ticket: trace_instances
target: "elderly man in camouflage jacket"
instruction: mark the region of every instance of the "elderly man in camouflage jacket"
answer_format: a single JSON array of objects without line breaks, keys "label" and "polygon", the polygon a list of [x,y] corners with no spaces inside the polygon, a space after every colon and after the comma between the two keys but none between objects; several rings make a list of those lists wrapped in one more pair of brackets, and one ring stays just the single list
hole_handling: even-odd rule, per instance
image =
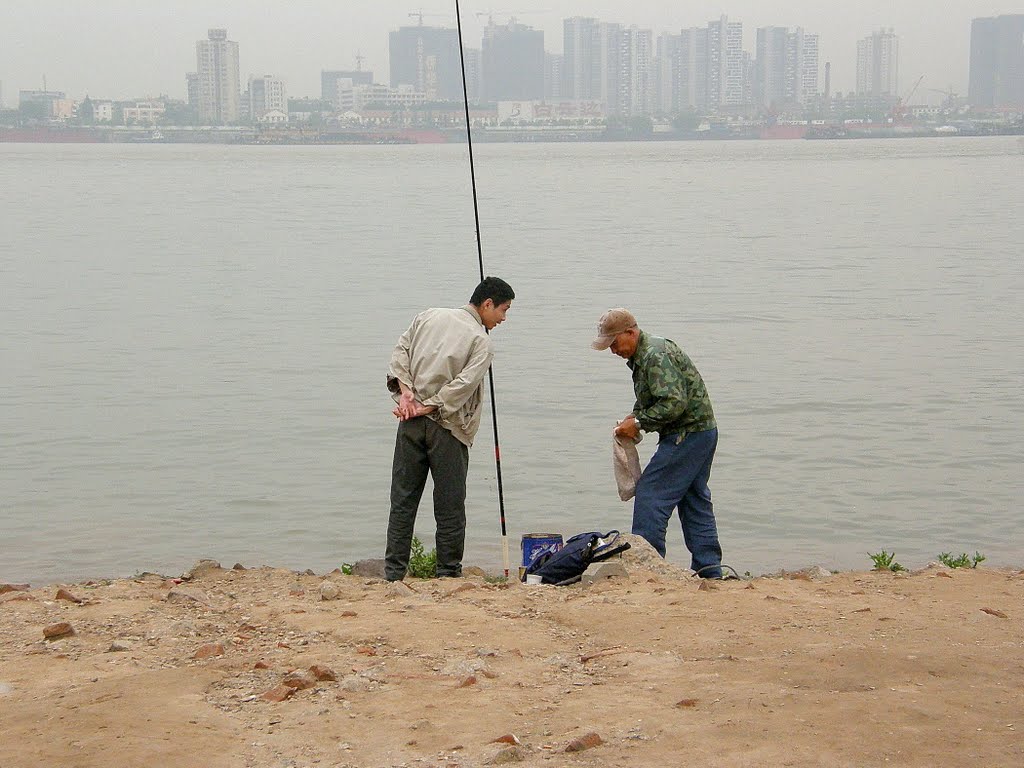
[{"label": "elderly man in camouflage jacket", "polygon": [[640,329],[634,316],[627,309],[617,308],[604,313],[599,323],[599,335],[592,345],[597,350],[608,349],[625,360],[631,370],[636,400],[633,410],[615,429],[615,435],[635,439],[641,431],[660,433],[658,448],[636,486],[632,532],[643,537],[664,557],[666,552],[666,530],[674,511],[678,509],[685,543],[691,554],[691,568],[703,578],[721,578],[721,550],[708,482],[718,439],[717,425],[708,393],[700,374],[689,357],[671,340],[653,336]]}]

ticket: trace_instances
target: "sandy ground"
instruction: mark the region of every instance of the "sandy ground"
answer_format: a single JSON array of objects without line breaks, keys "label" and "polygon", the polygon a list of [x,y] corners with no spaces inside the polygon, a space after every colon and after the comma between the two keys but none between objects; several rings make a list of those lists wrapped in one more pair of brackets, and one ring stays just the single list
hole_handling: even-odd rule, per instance
[{"label": "sandy ground", "polygon": [[[479,577],[393,584],[358,576],[300,574],[278,569],[204,570],[182,584],[153,575],[66,587],[69,599],[57,599],[57,586],[0,594],[0,766],[270,768],[412,766],[455,768],[507,763],[528,766],[1023,766],[1024,753],[1024,571],[929,569],[909,575],[880,572],[805,575],[710,583],[695,581],[634,548],[622,558],[626,574],[571,588],[501,584]],[[75,634],[44,640],[44,627],[69,622]]]}]

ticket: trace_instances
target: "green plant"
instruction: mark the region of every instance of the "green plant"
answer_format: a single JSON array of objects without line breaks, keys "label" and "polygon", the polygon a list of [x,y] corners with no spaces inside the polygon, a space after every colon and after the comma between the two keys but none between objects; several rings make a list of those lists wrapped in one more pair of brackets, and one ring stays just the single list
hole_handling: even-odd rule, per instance
[{"label": "green plant", "polygon": [[353,571],[353,564],[345,562],[347,563],[342,563],[340,570],[345,575],[352,575]]},{"label": "green plant", "polygon": [[484,577],[485,583],[490,584],[504,584],[509,582],[509,578],[503,575],[489,575]]},{"label": "green plant", "polygon": [[875,570],[886,570],[894,572],[898,572],[907,570],[902,565],[895,561],[895,552],[890,553],[883,550],[879,553],[867,553],[874,563]]},{"label": "green plant", "polygon": [[411,576],[418,578],[431,579],[436,577],[436,569],[437,563],[436,550],[432,550],[426,554],[423,545],[418,538],[414,536],[411,545],[409,565],[408,571]]},{"label": "green plant", "polygon": [[938,555],[938,560],[944,565],[952,569],[963,568],[977,568],[978,564],[986,560],[985,556],[976,551],[973,558],[964,553],[955,558],[949,552],[945,552]]}]

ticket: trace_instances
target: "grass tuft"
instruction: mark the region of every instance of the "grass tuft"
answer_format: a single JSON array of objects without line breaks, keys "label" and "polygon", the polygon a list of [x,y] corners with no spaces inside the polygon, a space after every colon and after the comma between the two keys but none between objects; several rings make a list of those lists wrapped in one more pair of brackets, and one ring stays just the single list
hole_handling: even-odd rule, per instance
[{"label": "grass tuft", "polygon": [[976,551],[974,557],[969,557],[966,553],[962,553],[958,557],[954,558],[951,553],[945,552],[938,555],[938,560],[944,565],[952,569],[963,568],[975,568],[987,558],[985,556]]},{"label": "grass tuft", "polygon": [[425,552],[423,545],[418,538],[414,536],[412,540],[408,572],[412,576],[417,578],[430,579],[436,578],[437,568],[437,561],[436,550],[432,549],[429,553]]},{"label": "grass tuft", "polygon": [[895,552],[890,553],[884,550],[879,553],[868,553],[868,556],[873,560],[875,570],[898,572],[907,570],[902,565],[895,560]]}]

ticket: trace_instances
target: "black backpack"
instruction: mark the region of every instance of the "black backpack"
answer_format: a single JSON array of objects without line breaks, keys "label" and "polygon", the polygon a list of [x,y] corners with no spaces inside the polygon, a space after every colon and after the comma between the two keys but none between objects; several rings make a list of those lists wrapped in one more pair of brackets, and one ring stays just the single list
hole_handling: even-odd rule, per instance
[{"label": "black backpack", "polygon": [[568,539],[561,550],[553,553],[546,553],[533,562],[527,569],[523,579],[528,575],[540,575],[542,584],[566,585],[578,582],[591,563],[599,562],[630,548],[629,542],[619,542],[619,531],[614,530],[607,533],[593,532],[581,533]]}]

